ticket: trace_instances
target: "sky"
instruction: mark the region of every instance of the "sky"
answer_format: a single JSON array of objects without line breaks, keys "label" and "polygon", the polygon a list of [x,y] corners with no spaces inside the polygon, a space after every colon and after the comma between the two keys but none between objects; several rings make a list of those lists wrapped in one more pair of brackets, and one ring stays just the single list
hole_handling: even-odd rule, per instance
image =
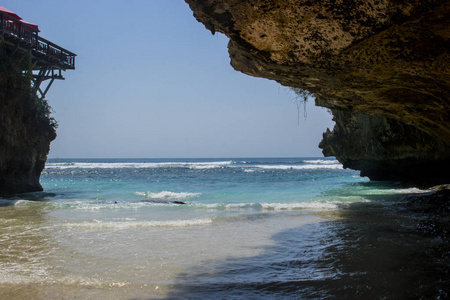
[{"label": "sky", "polygon": [[58,121],[57,138],[52,142],[49,158],[153,158],[310,157],[322,157],[318,144],[326,128],[333,128],[331,116],[326,109],[315,107],[313,98],[306,105],[306,119],[302,107],[299,114],[293,91],[273,81],[247,76],[231,68],[227,48],[228,38],[221,34],[212,35],[202,24],[197,22],[187,4],[181,0],[82,0],[72,1],[50,0],[2,0],[0,5],[16,13],[25,20],[39,25],[41,36],[76,54],[76,70],[63,73],[66,80],[54,82],[46,97],[54,111],[53,116]]}]

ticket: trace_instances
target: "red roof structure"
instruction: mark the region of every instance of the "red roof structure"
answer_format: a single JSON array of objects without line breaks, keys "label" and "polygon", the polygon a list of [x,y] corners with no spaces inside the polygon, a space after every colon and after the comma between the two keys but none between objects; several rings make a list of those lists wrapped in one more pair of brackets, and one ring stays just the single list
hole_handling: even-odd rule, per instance
[{"label": "red roof structure", "polygon": [[21,22],[28,25],[32,27],[38,31],[40,31],[38,27],[38,25],[28,22],[22,19]]},{"label": "red roof structure", "polygon": [[19,16],[15,13],[9,10],[2,6],[0,6],[0,13],[2,13],[14,19],[11,21],[17,21],[21,23],[25,24],[34,29],[37,31],[39,31],[38,25],[28,22],[24,20]]},{"label": "red roof structure", "polygon": [[18,15],[11,11],[7,9],[2,6],[0,6],[0,11],[5,13],[18,20],[22,20],[21,19]]}]

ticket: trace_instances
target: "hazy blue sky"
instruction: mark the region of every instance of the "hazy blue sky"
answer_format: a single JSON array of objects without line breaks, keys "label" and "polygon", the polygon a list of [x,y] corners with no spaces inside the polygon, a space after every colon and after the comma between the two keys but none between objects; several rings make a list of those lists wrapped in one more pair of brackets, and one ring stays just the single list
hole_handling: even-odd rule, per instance
[{"label": "hazy blue sky", "polygon": [[331,117],[326,110],[314,107],[313,100],[308,103],[306,121],[301,113],[299,121],[294,96],[290,90],[266,79],[248,77],[234,70],[229,64],[227,48],[228,38],[220,34],[214,36],[195,20],[187,4],[180,0],[81,0],[73,1],[51,0],[2,0],[1,5],[15,12],[25,20],[38,24],[41,31],[40,35],[77,54],[76,70],[65,72],[66,81],[55,81],[46,98],[55,111],[54,116],[59,122],[58,137],[51,145],[50,157],[57,158],[168,157],[227,157],[322,156],[317,146],[325,129],[332,126]]}]

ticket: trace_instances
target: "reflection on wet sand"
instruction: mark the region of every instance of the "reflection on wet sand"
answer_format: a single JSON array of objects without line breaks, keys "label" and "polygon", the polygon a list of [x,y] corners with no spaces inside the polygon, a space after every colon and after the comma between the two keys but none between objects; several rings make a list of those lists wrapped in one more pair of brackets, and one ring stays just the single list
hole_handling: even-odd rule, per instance
[{"label": "reflection on wet sand", "polygon": [[[440,238],[423,236],[417,230],[417,223],[425,216],[403,209],[398,206],[383,206],[366,203],[352,205],[345,209],[331,213],[336,219],[307,225],[279,233],[273,236],[276,246],[268,247],[262,255],[250,258],[225,260],[219,266],[204,265],[178,275],[178,279],[167,299],[192,299],[206,297],[222,299],[232,297],[255,298],[323,299],[443,299],[448,296],[450,283],[448,254],[437,251],[443,242]],[[264,265],[259,262],[272,261],[271,265]]]},{"label": "reflection on wet sand", "polygon": [[74,253],[69,249],[64,249],[54,237],[54,221],[48,215],[49,211],[44,201],[6,200],[2,199],[0,209],[0,299],[34,299],[97,299],[101,298],[116,299],[124,299],[127,291],[120,290],[121,286],[116,286],[110,282],[105,282],[99,278],[81,276],[66,271],[65,266],[71,263]]},{"label": "reflection on wet sand", "polygon": [[29,286],[40,282],[42,278],[48,277],[50,271],[46,262],[47,257],[50,256],[54,248],[45,230],[46,224],[45,217],[45,213],[42,209],[42,205],[37,202],[30,205],[23,205],[27,202],[23,200],[2,200],[2,205],[0,211],[0,299],[14,299],[22,297],[27,298],[31,296],[21,295]]}]

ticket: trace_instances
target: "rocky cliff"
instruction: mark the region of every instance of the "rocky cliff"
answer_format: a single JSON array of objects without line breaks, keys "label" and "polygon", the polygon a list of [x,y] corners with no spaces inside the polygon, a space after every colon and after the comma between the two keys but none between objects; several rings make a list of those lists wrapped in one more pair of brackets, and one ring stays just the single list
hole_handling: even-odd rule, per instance
[{"label": "rocky cliff", "polygon": [[55,122],[50,116],[50,109],[45,101],[39,99],[30,93],[30,80],[22,75],[22,70],[27,70],[29,61],[27,55],[23,54],[14,56],[10,53],[6,53],[0,44],[0,173],[0,196],[7,196],[19,193],[38,191],[42,190],[39,180],[41,172],[44,168],[49,149],[50,142],[56,138],[55,127]]},{"label": "rocky cliff", "polygon": [[450,117],[449,94],[450,72],[450,1],[438,0],[419,1],[407,0],[398,1],[388,0],[309,1],[304,0],[186,0],[198,21],[202,22],[212,33],[221,32],[230,37],[229,48],[231,64],[235,69],[249,75],[275,80],[283,85],[303,89],[315,94],[316,105],[331,108],[336,125],[333,131],[327,131],[320,145],[325,155],[334,156],[348,168],[361,170],[361,174],[375,180],[391,179],[400,180],[414,180],[433,177],[433,181],[446,181],[450,163]]}]

